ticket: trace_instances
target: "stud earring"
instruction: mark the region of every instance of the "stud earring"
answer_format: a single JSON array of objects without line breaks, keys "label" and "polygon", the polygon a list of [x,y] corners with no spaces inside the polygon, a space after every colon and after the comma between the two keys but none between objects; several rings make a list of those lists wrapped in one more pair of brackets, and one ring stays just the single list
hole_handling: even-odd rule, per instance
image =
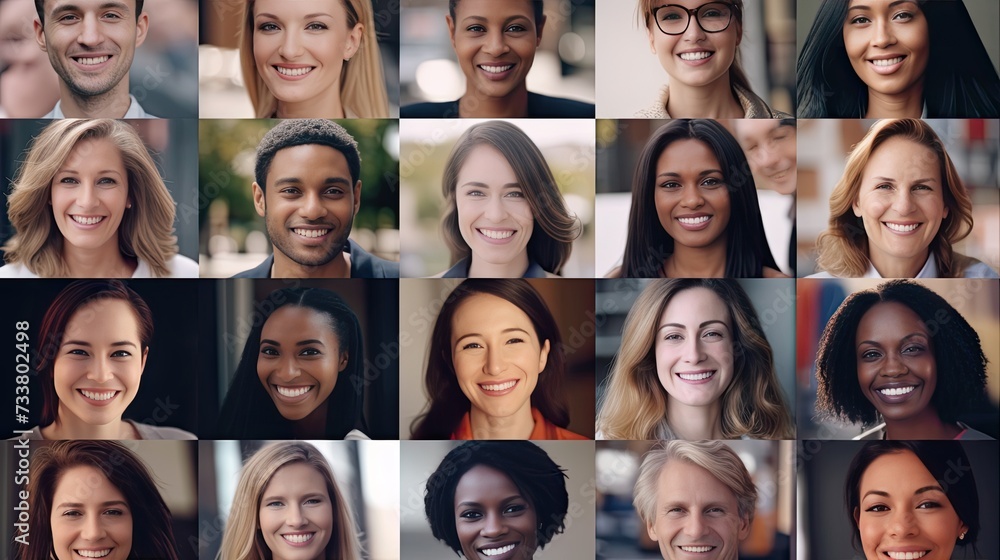
[{"label": "stud earring", "polygon": [[967,531],[963,531],[959,536],[960,541],[961,540],[965,540],[964,539],[966,535]]}]

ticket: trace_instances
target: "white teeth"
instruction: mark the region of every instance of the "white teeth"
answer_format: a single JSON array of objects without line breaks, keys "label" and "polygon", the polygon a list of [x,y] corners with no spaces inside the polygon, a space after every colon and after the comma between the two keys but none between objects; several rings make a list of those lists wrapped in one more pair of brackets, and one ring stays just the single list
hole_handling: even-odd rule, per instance
[{"label": "white teeth", "polygon": [[95,65],[100,64],[109,60],[110,56],[105,55],[105,56],[93,58],[76,58],[77,62],[84,65]]},{"label": "white teeth", "polygon": [[79,224],[86,225],[90,225],[97,224],[105,218],[102,216],[89,217],[77,216],[74,215],[70,217]]},{"label": "white teeth", "polygon": [[291,389],[276,385],[276,389],[278,392],[280,394],[287,397],[295,397],[303,395],[311,390],[314,387],[310,386],[296,389]]},{"label": "white teeth", "polygon": [[698,52],[682,53],[678,56],[686,61],[690,61],[699,60],[707,58],[713,54],[712,52],[704,51]]},{"label": "white teeth", "polygon": [[275,66],[276,70],[280,73],[287,76],[299,76],[304,75],[312,71],[315,67],[289,68],[279,66]]},{"label": "white teeth", "polygon": [[498,555],[503,554],[512,550],[515,546],[515,544],[511,544],[502,547],[489,549],[481,549],[482,553],[487,556],[494,556]]},{"label": "white teeth", "polygon": [[906,394],[911,392],[916,388],[913,386],[907,386],[909,387],[893,388],[887,388],[878,390],[883,394],[889,396],[898,396]]},{"label": "white teeth", "polygon": [[715,547],[709,546],[680,546],[681,549],[686,552],[699,553],[703,553],[711,551]]},{"label": "white teeth", "polygon": [[513,65],[496,66],[492,66],[480,65],[479,67],[485,71],[491,73],[496,74],[504,72],[511,69]]},{"label": "white teeth", "polygon": [[701,224],[709,220],[712,216],[702,216],[694,218],[677,218],[682,223],[688,225],[696,225]]},{"label": "white teeth", "polygon": [[117,391],[101,392],[93,392],[85,390],[81,390],[82,394],[91,399],[99,401],[104,401],[108,400],[112,398],[116,395]]},{"label": "white teeth", "polygon": [[897,224],[889,222],[884,222],[886,226],[894,231],[901,232],[909,232],[914,230],[921,224],[913,224],[907,225]]},{"label": "white teeth", "polygon": [[314,537],[315,533],[310,533],[306,534],[292,534],[282,535],[283,538],[288,541],[294,543],[302,543],[307,542]]},{"label": "white teeth", "polygon": [[491,385],[483,384],[479,385],[485,390],[490,391],[502,391],[511,388],[516,385],[517,381],[510,381],[500,384],[489,384]]},{"label": "white teeth", "polygon": [[901,55],[900,57],[896,57],[891,59],[874,60],[870,61],[876,66],[885,67],[901,62],[903,58]]},{"label": "white teeth", "polygon": [[714,372],[707,372],[703,373],[691,374],[678,373],[678,376],[685,380],[695,381],[700,380],[707,379],[716,373]]},{"label": "white teeth", "polygon": [[496,240],[505,239],[511,237],[515,232],[512,230],[508,230],[500,231],[494,230],[478,229],[482,234],[492,239],[498,239]]},{"label": "white teeth", "polygon": [[294,228],[293,231],[297,234],[304,237],[311,238],[315,238],[320,237],[327,234],[331,230],[327,229],[318,230]]},{"label": "white teeth", "polygon": [[75,550],[76,553],[83,557],[90,558],[101,558],[109,555],[112,549],[108,549],[100,550]]},{"label": "white teeth", "polygon": [[924,551],[922,552],[887,552],[887,555],[891,558],[895,560],[915,560],[921,558],[926,555],[929,551]]}]

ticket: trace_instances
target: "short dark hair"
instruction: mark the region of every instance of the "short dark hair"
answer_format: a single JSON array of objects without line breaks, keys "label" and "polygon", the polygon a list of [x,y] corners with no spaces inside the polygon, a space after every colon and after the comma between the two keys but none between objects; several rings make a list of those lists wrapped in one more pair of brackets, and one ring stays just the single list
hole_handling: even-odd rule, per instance
[{"label": "short dark hair", "polygon": [[39,335],[40,344],[36,356],[35,370],[39,376],[43,398],[40,426],[48,426],[56,420],[59,402],[54,383],[54,363],[68,323],[81,308],[95,301],[108,300],[121,300],[128,304],[135,315],[142,352],[146,350],[152,341],[153,331],[153,322],[151,310],[141,296],[119,279],[102,279],[100,280],[80,280],[72,282],[59,293],[50,305],[43,318]]},{"label": "short dark hair", "polygon": [[[538,28],[537,24],[541,22],[543,18],[544,2],[543,0],[529,0],[532,4],[536,26],[536,31]],[[452,19],[455,20],[456,7],[460,0],[449,0],[449,13]]]},{"label": "short dark hair", "polygon": [[[45,0],[34,0],[36,11],[38,15],[40,23],[44,26],[45,21],[44,14],[44,6]],[[135,0],[136,10],[136,22],[142,13],[143,9],[144,0]]]},{"label": "short dark hair", "polygon": [[959,518],[968,528],[964,538],[956,541],[958,546],[973,545],[974,550],[980,527],[978,494],[974,475],[968,457],[959,441],[945,440],[938,441],[922,440],[881,440],[867,442],[855,456],[849,467],[844,489],[845,503],[853,530],[852,541],[855,548],[859,549],[860,534],[858,522],[854,515],[855,509],[861,507],[860,482],[864,473],[874,460],[883,455],[908,451],[913,453],[940,484]]},{"label": "short dark hair", "polygon": [[565,528],[565,517],[568,510],[568,495],[564,470],[557,464],[537,445],[528,441],[518,440],[514,441],[468,441],[449,451],[427,482],[424,499],[425,513],[430,524],[433,536],[447,545],[460,555],[462,547],[457,534],[455,518],[455,490],[463,475],[475,466],[483,465],[503,473],[511,480],[535,510],[538,523],[537,536],[539,548],[543,548],[555,535],[563,532]]},{"label": "short dark hair", "polygon": [[865,314],[877,303],[892,302],[902,304],[917,314],[930,331],[938,379],[931,402],[943,422],[954,423],[963,411],[974,409],[985,400],[987,360],[982,349],[979,336],[962,315],[943,298],[923,285],[907,280],[894,280],[880,284],[877,288],[854,293],[847,297],[833,315],[823,331],[816,360],[817,388],[817,410],[834,418],[870,425],[877,422],[877,411],[860,389],[857,374],[857,357],[854,351],[858,325]]},{"label": "short dark hair", "polygon": [[346,159],[351,176],[352,187],[360,178],[361,159],[357,141],[340,125],[327,119],[287,119],[280,122],[266,133],[258,146],[255,167],[255,180],[261,189],[265,189],[266,178],[275,154],[282,149],[302,145],[316,144],[330,147],[342,153]]}]

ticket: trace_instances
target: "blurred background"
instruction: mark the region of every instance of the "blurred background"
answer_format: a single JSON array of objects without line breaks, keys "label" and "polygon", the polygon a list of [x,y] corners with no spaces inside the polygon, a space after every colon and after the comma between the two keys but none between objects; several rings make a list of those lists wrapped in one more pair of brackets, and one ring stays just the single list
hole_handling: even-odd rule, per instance
[{"label": "blurred background", "polygon": [[[602,22],[597,31],[597,99],[596,116],[600,118],[630,118],[638,111],[650,107],[659,99],[662,88],[670,81],[657,56],[651,53],[646,27],[638,22],[638,0],[597,0],[597,20]],[[750,82],[753,91],[773,109],[793,114],[795,78],[795,0],[750,0],[744,2],[743,35],[740,47],[741,64]]]},{"label": "blurred background", "polygon": [[[197,48],[198,0],[145,0],[143,10],[149,16],[149,25],[145,42],[136,49],[129,77],[131,92],[149,114],[164,118],[196,118],[198,113],[197,70]],[[37,14],[32,0],[0,0],[0,117],[17,118],[37,118],[47,114],[59,100],[59,79],[52,68],[47,55],[37,44],[33,27]]]},{"label": "blurred background", "polygon": [[[621,263],[627,240],[629,216],[632,198],[632,183],[641,151],[652,134],[670,120],[634,119],[622,120],[596,119],[597,180],[595,202],[596,241],[595,262],[597,276],[604,276]],[[763,189],[758,183],[757,194],[768,244],[779,268],[787,274],[795,273],[789,261],[788,240],[794,225],[794,217],[789,213],[794,197]],[[718,121],[733,133],[735,121]]]},{"label": "blurred background", "polygon": [[[815,407],[817,386],[815,364],[819,343],[823,330],[836,310],[851,293],[876,287],[885,281],[880,279],[798,279],[797,284],[797,356],[796,367],[798,439],[850,439],[864,431],[861,426],[842,423],[818,417]],[[995,279],[919,279],[914,281],[937,293],[956,309],[978,333],[983,351],[987,358],[987,384],[988,408],[984,410],[968,410],[961,420],[972,427],[993,437],[1000,437],[998,426],[1000,393],[1000,286]]]},{"label": "blurred background", "polygon": [[[795,349],[794,344],[795,322],[795,288],[793,279],[737,279],[736,281],[748,294],[758,315],[766,338],[772,349],[775,370],[787,406],[793,407],[795,392]],[[623,329],[626,317],[641,292],[651,282],[661,280],[639,279],[596,279],[595,310],[596,381],[599,401],[605,391],[605,384],[610,373],[612,361],[620,348]],[[794,422],[794,410],[790,410]]]},{"label": "blurred background", "polygon": [[[596,445],[597,515],[596,533],[597,559],[602,560],[637,560],[661,558],[657,542],[651,540],[633,505],[634,487],[643,456],[656,443],[649,441],[598,441]],[[739,554],[740,560],[786,560],[792,557],[795,512],[794,505],[795,450],[793,441],[764,441],[738,440],[725,442],[742,460],[757,487],[758,499],[749,537],[741,543]]]},{"label": "blurred background", "polygon": [[[1000,137],[1000,121],[993,119],[924,119],[938,135],[971,197],[974,226],[970,235],[952,247],[955,251],[981,260],[995,270],[1000,269]],[[829,221],[829,199],[844,170],[849,152],[876,121],[869,119],[800,119],[798,126],[798,188],[797,209],[798,215],[797,272],[800,277],[815,273],[816,252],[815,243],[818,235],[827,228]]]},{"label": "blurred background", "polygon": [[[568,513],[565,518],[565,532],[554,536],[551,542],[533,556],[535,560],[549,560],[588,559],[594,557],[595,473],[594,458],[594,443],[586,441],[534,441],[536,445],[546,452],[551,459],[565,471],[569,504]],[[438,467],[448,452],[462,443],[446,441],[401,441],[400,502],[401,506],[399,529],[401,547],[407,560],[436,560],[456,558],[455,553],[444,543],[434,539],[424,512],[424,499],[428,478]]]},{"label": "blurred background", "polygon": [[[199,3],[198,87],[200,104],[200,116],[204,118],[255,118],[255,113],[245,89],[240,65],[238,36],[242,23],[242,10],[246,0],[213,0]],[[399,117],[399,55],[400,51],[399,30],[400,5],[399,0],[371,0],[389,103],[389,117]]]},{"label": "blurred background", "polygon": [[[400,193],[401,228],[405,233],[401,241],[401,277],[422,277],[436,274],[450,268],[450,253],[441,234],[441,218],[443,214],[442,178],[448,158],[455,143],[465,130],[482,120],[464,119],[405,119],[400,124]],[[594,219],[594,121],[590,119],[508,119],[529,136],[542,153],[551,170],[569,211],[579,218],[583,227],[582,234],[573,244],[573,250],[560,276],[592,278],[594,274],[594,246],[595,242]]]},{"label": "blurred background", "polygon": [[[400,558],[399,535],[399,510],[400,498],[399,473],[400,455],[398,442],[360,441],[310,441],[323,455],[331,467],[338,487],[354,516],[366,560],[394,560]],[[198,551],[201,558],[215,558],[219,550],[243,463],[269,441],[234,441],[199,441],[199,465],[198,512],[201,530]]]},{"label": "blurred background", "polygon": [[[594,39],[595,17],[594,0],[544,0],[546,21],[543,31],[542,42],[537,51],[527,81],[529,91],[552,96],[565,97],[592,103],[595,97],[594,91],[595,45]],[[402,105],[425,101],[440,102],[457,100],[465,93],[465,77],[458,63],[451,44],[445,17],[448,13],[448,2],[444,0],[402,0],[404,17],[400,25],[400,96]]]},{"label": "blurred background", "polygon": [[[566,364],[562,386],[570,416],[569,431],[592,438],[594,435],[595,399],[594,375],[594,337],[595,325],[593,280],[581,279],[528,279],[529,284],[539,292],[559,326]],[[399,437],[405,439],[409,438],[411,422],[427,407],[427,396],[424,387],[424,377],[431,334],[439,312],[448,296],[461,281],[456,279],[401,279],[400,283],[399,334],[403,368],[400,374],[400,393],[409,396],[400,404]]]},{"label": "blurred background", "polygon": [[[197,227],[199,212],[197,184],[197,140],[198,122],[192,119],[140,119],[126,121],[135,128],[148,150],[176,205],[174,228],[180,254],[198,261],[199,254]],[[0,120],[0,177],[4,181],[0,186],[4,211],[0,213],[0,244],[4,243],[15,233],[9,222],[6,209],[10,185],[26,156],[30,143],[50,121],[27,120]]]},{"label": "blurred background", "polygon": [[373,439],[398,439],[397,431],[399,403],[399,353],[396,318],[399,307],[399,282],[393,279],[338,279],[316,280],[264,279],[228,279],[219,281],[202,281],[198,283],[201,314],[197,334],[199,342],[198,371],[199,420],[202,438],[225,438],[233,435],[217,431],[218,415],[232,381],[250,330],[268,312],[264,301],[271,292],[284,288],[320,288],[334,292],[342,298],[358,317],[364,346],[364,409],[368,421],[366,435]]},{"label": "blurred background", "polygon": [[[254,209],[252,188],[257,146],[264,134],[280,121],[276,120],[200,120],[198,178],[200,190],[198,197],[201,265],[201,277],[229,277],[258,265],[272,252],[263,220]],[[338,121],[357,142],[361,156],[361,206],[355,217],[350,237],[367,251],[390,260],[399,260],[399,199],[398,190],[399,134],[398,121],[391,119],[348,119]]]}]

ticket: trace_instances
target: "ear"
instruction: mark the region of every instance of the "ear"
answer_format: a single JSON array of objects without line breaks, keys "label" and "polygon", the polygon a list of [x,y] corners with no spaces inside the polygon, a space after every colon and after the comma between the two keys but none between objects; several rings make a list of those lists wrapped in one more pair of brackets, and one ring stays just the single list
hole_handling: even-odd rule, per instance
[{"label": "ear", "polygon": [[261,217],[265,217],[266,209],[266,202],[263,188],[258,185],[255,181],[252,186],[254,205],[257,212]]},{"label": "ear", "polygon": [[547,20],[547,16],[543,15],[541,19],[537,25],[537,29],[536,48],[540,45],[542,38],[543,31],[545,24]]},{"label": "ear", "polygon": [[340,360],[338,368],[338,372],[343,372],[347,365],[349,360],[349,354],[346,350],[340,353]]},{"label": "ear", "polygon": [[853,517],[856,525],[859,523],[860,515],[860,509],[856,506],[853,511]]},{"label": "ear", "polygon": [[140,376],[144,370],[148,355],[149,349],[149,347],[146,347],[143,351],[142,353],[140,369]]},{"label": "ear", "polygon": [[450,14],[445,16],[450,38],[451,44],[454,50],[456,48],[455,41],[455,34],[456,30],[455,23],[453,19]]},{"label": "ear", "polygon": [[351,59],[358,52],[364,32],[364,25],[360,23],[357,23],[348,35],[345,42],[344,59],[346,61]]},{"label": "ear", "polygon": [[540,350],[539,361],[539,372],[542,372],[547,364],[547,359],[550,349],[550,343],[547,339],[542,346]]},{"label": "ear", "polygon": [[46,39],[44,33],[44,29],[42,24],[39,19],[35,18],[33,23],[35,34],[36,41],[40,48],[43,52],[47,52]]},{"label": "ear", "polygon": [[738,46],[741,44],[743,31],[742,25],[738,22],[736,24],[737,35],[737,39],[736,44]]},{"label": "ear", "polygon": [[653,541],[657,541],[659,540],[657,535],[653,524],[647,524],[647,531],[649,538]]},{"label": "ear", "polygon": [[655,55],[657,55],[654,41],[655,37],[651,27],[647,27],[647,34],[650,48],[650,52]]},{"label": "ear", "polygon": [[138,47],[144,43],[148,29],[149,21],[147,13],[142,13],[137,20],[136,29],[136,36],[135,47]]},{"label": "ear", "polygon": [[856,197],[852,204],[852,208],[855,216],[859,218],[862,216],[861,208],[859,202],[859,201]]},{"label": "ear", "polygon": [[354,204],[354,214],[356,215],[359,210],[361,201],[361,191],[362,183],[360,179],[359,179],[354,186],[353,190]]},{"label": "ear", "polygon": [[751,525],[750,521],[748,517],[740,517],[740,524],[738,534],[738,540],[742,542],[748,537],[750,533]]}]

